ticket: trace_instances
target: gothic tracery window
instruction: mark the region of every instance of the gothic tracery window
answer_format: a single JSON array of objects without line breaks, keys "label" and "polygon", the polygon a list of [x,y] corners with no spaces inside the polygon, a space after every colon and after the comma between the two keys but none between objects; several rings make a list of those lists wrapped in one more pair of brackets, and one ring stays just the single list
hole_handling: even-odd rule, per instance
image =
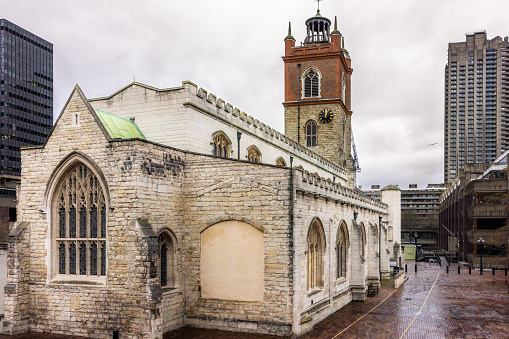
[{"label": "gothic tracery window", "polygon": [[314,120],[310,120],[306,125],[305,130],[306,128],[306,146],[309,147],[317,146],[317,125],[315,121]]},{"label": "gothic tracery window", "polygon": [[320,83],[319,74],[313,69],[311,69],[305,74],[304,79],[304,97],[307,98],[314,97],[318,97],[319,95],[319,91]]},{"label": "gothic tracery window", "polygon": [[175,245],[173,240],[167,232],[163,232],[158,238],[159,246],[159,271],[160,283],[161,287],[175,287],[176,283],[175,254]]},{"label": "gothic tracery window", "polygon": [[319,220],[315,219],[312,223],[308,232],[307,243],[307,290],[311,291],[323,288],[323,271],[324,273],[323,264],[323,257],[325,249],[325,240],[323,230]]},{"label": "gothic tracery window", "polygon": [[72,275],[84,277],[95,276],[106,276],[106,206],[102,187],[94,173],[85,165],[81,163],[71,169],[60,183],[56,192],[56,200],[54,204],[54,220],[56,240],[58,275]]},{"label": "gothic tracery window", "polygon": [[222,157],[225,158],[229,158],[229,155],[231,147],[231,143],[229,139],[227,138],[225,134],[221,133],[216,133],[213,137],[213,152],[214,156]]},{"label": "gothic tracery window", "polygon": [[346,223],[342,222],[339,227],[336,240],[336,279],[342,278],[346,278],[347,268],[347,253],[349,244],[348,237],[348,233]]},{"label": "gothic tracery window", "polygon": [[260,163],[261,161],[261,154],[259,150],[258,150],[256,146],[253,145],[248,148],[248,154],[247,156],[249,161],[251,162]]}]

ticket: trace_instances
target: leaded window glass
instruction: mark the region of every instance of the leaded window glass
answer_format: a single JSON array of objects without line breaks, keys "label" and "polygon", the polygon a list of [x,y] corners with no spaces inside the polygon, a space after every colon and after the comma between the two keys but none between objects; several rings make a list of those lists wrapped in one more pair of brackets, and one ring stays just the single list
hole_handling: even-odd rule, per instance
[{"label": "leaded window glass", "polygon": [[90,275],[97,275],[97,243],[93,242],[90,246]]},{"label": "leaded window glass", "polygon": [[161,247],[161,257],[160,261],[161,269],[160,278],[160,282],[161,286],[166,286],[167,284],[167,253],[168,247],[166,243],[164,243]]},{"label": "leaded window glass", "polygon": [[76,274],[76,245],[75,243],[71,243],[69,249],[69,274]]},{"label": "leaded window glass", "polygon": [[248,160],[251,162],[260,163],[261,161],[261,154],[257,147],[253,145],[248,148]]},{"label": "leaded window glass", "polygon": [[213,151],[215,156],[226,158],[229,158],[229,154],[228,154],[231,147],[231,144],[228,138],[222,133],[218,133],[214,135],[213,140],[213,145],[214,149]]},{"label": "leaded window glass", "polygon": [[80,275],[86,275],[87,273],[87,250],[86,245],[85,243],[81,243],[80,246],[80,254],[79,258],[80,262]]},{"label": "leaded window glass", "polygon": [[66,266],[66,250],[65,245],[64,243],[60,243],[59,246],[59,274],[65,274]]},{"label": "leaded window glass", "polygon": [[87,238],[87,212],[84,206],[80,210],[80,238]]},{"label": "leaded window glass", "polygon": [[67,172],[66,176],[57,187],[56,197],[58,197],[54,203],[54,217],[56,240],[55,246],[58,248],[54,264],[58,266],[58,274],[84,276],[106,276],[106,231],[107,211],[103,191],[98,179],[88,167],[80,163]]},{"label": "leaded window glass", "polygon": [[315,121],[314,120],[310,120],[306,125],[306,146],[308,147],[312,147],[317,146],[317,125]]},{"label": "leaded window glass", "polygon": [[348,232],[347,228],[346,223],[342,222],[338,230],[336,241],[336,279],[342,278],[346,278],[347,266],[347,252],[349,244],[348,239]]},{"label": "leaded window glass", "polygon": [[91,208],[90,213],[90,238],[97,238],[97,206],[96,208],[95,206]]},{"label": "leaded window glass", "polygon": [[319,76],[317,72],[315,70],[311,69],[306,74],[304,78],[304,97],[318,97],[319,95],[319,89],[320,85]]},{"label": "leaded window glass", "polygon": [[60,238],[65,238],[66,236],[66,225],[65,210],[64,208],[60,208],[59,211],[59,224]]},{"label": "leaded window glass", "polygon": [[103,276],[107,275],[106,274],[106,246],[107,245],[103,244],[101,246],[101,271],[100,275]]},{"label": "leaded window glass", "polygon": [[175,263],[175,246],[174,241],[168,232],[163,232],[159,237],[159,267],[160,283],[162,287],[175,287],[176,276]]},{"label": "leaded window glass", "polygon": [[324,285],[323,275],[324,273],[323,258],[325,247],[325,239],[322,225],[318,219],[315,219],[309,228],[307,240],[307,290],[310,291],[322,289]]}]

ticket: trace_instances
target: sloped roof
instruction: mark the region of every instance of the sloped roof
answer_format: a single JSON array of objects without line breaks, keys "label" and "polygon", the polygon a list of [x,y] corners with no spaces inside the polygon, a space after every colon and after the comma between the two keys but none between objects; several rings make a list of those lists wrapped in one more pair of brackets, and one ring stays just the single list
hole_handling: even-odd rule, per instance
[{"label": "sloped roof", "polygon": [[96,113],[104,127],[107,131],[111,138],[116,139],[134,139],[147,140],[143,134],[136,124],[132,121],[109,113],[96,109],[95,110]]}]

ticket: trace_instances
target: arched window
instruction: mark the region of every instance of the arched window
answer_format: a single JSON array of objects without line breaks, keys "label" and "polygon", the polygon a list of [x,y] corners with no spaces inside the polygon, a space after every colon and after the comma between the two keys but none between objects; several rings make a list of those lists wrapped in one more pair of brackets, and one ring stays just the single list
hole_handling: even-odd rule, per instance
[{"label": "arched window", "polygon": [[319,74],[313,69],[311,69],[305,74],[304,79],[304,97],[306,98],[315,97],[319,97],[320,79]]},{"label": "arched window", "polygon": [[214,156],[222,157],[225,158],[229,158],[229,156],[231,148],[231,143],[227,136],[224,133],[220,132],[213,135],[213,152]]},{"label": "arched window", "polygon": [[84,279],[95,277],[106,276],[106,232],[107,212],[103,189],[98,179],[90,169],[82,163],[78,163],[62,178],[55,191],[53,202],[53,232],[55,241],[56,251],[54,251],[57,270],[54,274],[73,276],[79,279]]},{"label": "arched window", "polygon": [[390,226],[388,228],[388,241],[393,241],[393,228],[394,227]]},{"label": "arched window", "polygon": [[311,291],[323,288],[323,274],[324,270],[323,263],[323,257],[325,249],[325,239],[322,224],[316,217],[311,224],[308,232],[307,243],[307,290]]},{"label": "arched window", "polygon": [[317,146],[317,125],[315,121],[314,120],[310,120],[306,125],[305,130],[306,128],[306,146],[309,147]]},{"label": "arched window", "polygon": [[253,145],[248,148],[248,154],[247,156],[249,161],[257,163],[260,163],[261,161],[261,154],[259,150],[258,150],[256,146]]},{"label": "arched window", "polygon": [[347,256],[349,244],[349,240],[347,227],[346,222],[342,221],[338,229],[336,240],[336,278],[346,278],[347,268]]},{"label": "arched window", "polygon": [[285,167],[287,166],[286,163],[282,157],[280,157],[276,159],[276,165],[278,166]]},{"label": "arched window", "polygon": [[176,247],[174,241],[168,232],[164,230],[164,232],[160,234],[158,238],[159,250],[159,268],[158,266],[161,287],[175,287],[176,283],[176,270],[175,257],[176,259],[175,251]]}]

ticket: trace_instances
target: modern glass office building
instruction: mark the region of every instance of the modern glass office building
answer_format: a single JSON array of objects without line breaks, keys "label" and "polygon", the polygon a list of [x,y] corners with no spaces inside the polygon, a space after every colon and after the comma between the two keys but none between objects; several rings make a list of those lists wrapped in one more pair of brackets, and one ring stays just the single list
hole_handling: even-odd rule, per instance
[{"label": "modern glass office building", "polygon": [[0,19],[0,178],[9,178],[13,179],[20,176],[21,170],[20,147],[39,145],[44,143],[52,127],[53,117],[53,47],[51,43],[16,25],[5,19]]}]

